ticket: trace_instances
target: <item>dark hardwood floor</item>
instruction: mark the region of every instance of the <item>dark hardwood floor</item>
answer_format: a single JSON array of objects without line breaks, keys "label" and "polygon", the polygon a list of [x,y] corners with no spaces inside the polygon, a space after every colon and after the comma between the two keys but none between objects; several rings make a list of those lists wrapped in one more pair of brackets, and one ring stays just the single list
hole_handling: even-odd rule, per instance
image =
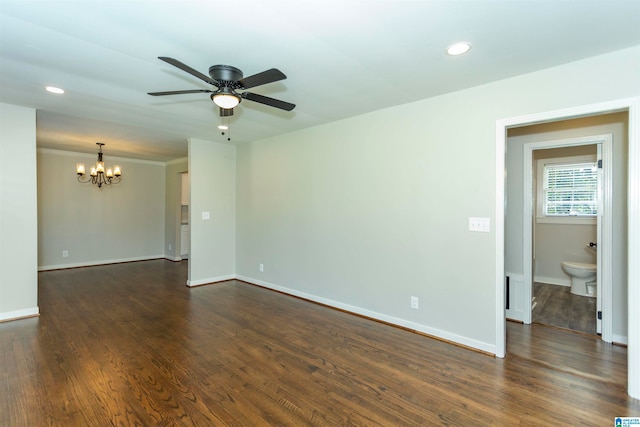
[{"label": "dark hardwood floor", "polygon": [[532,310],[532,321],[539,323],[596,335],[596,298],[571,294],[570,287],[539,283],[534,283],[534,306]]},{"label": "dark hardwood floor", "polygon": [[277,425],[294,426],[417,425],[484,426],[613,425],[613,417],[640,415],[640,402],[626,397],[626,348],[604,344],[596,338],[537,325],[522,325],[508,322],[508,356],[501,359],[237,281],[232,281],[190,289],[185,286],[187,264],[157,260],[115,265],[45,272],[39,274],[40,317],[0,324],[0,426],[250,426]]}]

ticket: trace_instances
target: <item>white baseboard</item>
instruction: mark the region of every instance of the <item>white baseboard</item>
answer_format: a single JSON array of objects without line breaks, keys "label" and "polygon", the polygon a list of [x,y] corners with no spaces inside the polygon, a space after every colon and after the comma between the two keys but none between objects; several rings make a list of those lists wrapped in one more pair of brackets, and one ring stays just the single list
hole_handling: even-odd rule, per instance
[{"label": "white baseboard", "polygon": [[166,256],[164,258],[171,261],[178,262],[183,260],[183,258],[179,256],[174,257]]},{"label": "white baseboard", "polygon": [[328,306],[352,313],[360,315],[429,335],[434,337],[476,349],[487,353],[496,354],[496,345],[479,341],[438,329],[399,318],[368,310],[363,308],[316,296],[249,277],[238,275],[236,279],[257,285]]},{"label": "white baseboard", "polygon": [[628,345],[628,338],[629,337],[620,335],[614,334],[613,333],[612,341],[613,343],[618,344]]},{"label": "white baseboard", "polygon": [[238,277],[234,274],[228,275],[215,277],[196,280],[187,280],[187,287],[193,287],[211,284],[224,281],[236,279]]},{"label": "white baseboard", "polygon": [[535,276],[534,278],[534,282],[561,286],[570,287],[571,283],[570,279],[566,279],[551,277],[539,276]]},{"label": "white baseboard", "polygon": [[158,255],[154,255],[138,257],[125,258],[106,260],[102,260],[90,261],[75,263],[53,265],[43,266],[38,266],[38,271],[45,271],[63,269],[83,267],[91,266],[112,264],[128,262],[151,260],[158,259],[162,259],[166,257],[163,253]]},{"label": "white baseboard", "polygon": [[7,312],[0,312],[0,322],[10,321],[39,316],[39,307],[34,307],[32,308],[19,310]]}]

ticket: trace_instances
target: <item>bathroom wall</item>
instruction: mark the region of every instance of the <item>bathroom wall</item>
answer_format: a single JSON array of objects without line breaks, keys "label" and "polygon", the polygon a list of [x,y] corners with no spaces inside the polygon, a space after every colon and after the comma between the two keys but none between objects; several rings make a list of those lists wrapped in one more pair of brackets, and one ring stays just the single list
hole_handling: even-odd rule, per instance
[{"label": "bathroom wall", "polygon": [[[594,251],[588,248],[588,243],[596,241],[597,225],[595,221],[589,224],[581,223],[563,224],[534,221],[533,245],[534,263],[534,281],[558,285],[570,286],[570,278],[561,267],[561,262],[565,260],[588,263],[596,263],[596,255]],[[538,182],[537,169],[537,160],[544,159],[563,158],[576,156],[597,155],[597,145],[592,145],[551,149],[537,150],[533,152],[533,163],[534,183]],[[535,210],[537,202],[535,191],[533,205]]]},{"label": "bathroom wall", "polygon": [[[505,219],[505,272],[517,276],[523,274],[522,243],[522,214],[523,180],[522,161],[523,144],[531,142],[563,139],[611,133],[613,137],[613,251],[613,342],[627,343],[627,185],[628,145],[628,113],[621,112],[577,119],[509,129],[507,143],[507,213]],[[575,255],[579,254],[580,250],[576,248]]]}]

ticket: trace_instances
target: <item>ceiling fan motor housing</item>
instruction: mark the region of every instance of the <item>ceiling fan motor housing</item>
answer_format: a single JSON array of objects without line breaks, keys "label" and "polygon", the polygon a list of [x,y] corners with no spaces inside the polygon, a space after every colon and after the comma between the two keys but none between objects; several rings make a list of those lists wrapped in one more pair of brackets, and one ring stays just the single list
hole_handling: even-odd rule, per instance
[{"label": "ceiling fan motor housing", "polygon": [[235,83],[243,78],[243,74],[241,70],[235,67],[226,65],[214,65],[209,68],[209,74],[211,78],[219,82],[223,85],[227,87],[232,87]]}]

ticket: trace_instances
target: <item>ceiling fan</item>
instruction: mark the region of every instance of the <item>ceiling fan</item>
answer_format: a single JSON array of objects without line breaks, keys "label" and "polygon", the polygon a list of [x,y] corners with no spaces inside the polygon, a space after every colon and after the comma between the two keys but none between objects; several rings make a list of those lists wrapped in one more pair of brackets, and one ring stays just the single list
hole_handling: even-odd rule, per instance
[{"label": "ceiling fan", "polygon": [[209,77],[175,59],[167,57],[158,58],[198,78],[211,85],[215,86],[216,90],[199,89],[175,91],[153,92],[147,93],[153,96],[159,96],[196,93],[211,93],[210,97],[220,109],[220,116],[225,117],[233,115],[233,108],[239,104],[241,100],[245,99],[287,111],[295,109],[295,104],[250,92],[236,92],[242,90],[286,79],[286,75],[277,69],[273,68],[251,76],[245,77],[240,69],[227,65],[214,65],[209,68]]}]

